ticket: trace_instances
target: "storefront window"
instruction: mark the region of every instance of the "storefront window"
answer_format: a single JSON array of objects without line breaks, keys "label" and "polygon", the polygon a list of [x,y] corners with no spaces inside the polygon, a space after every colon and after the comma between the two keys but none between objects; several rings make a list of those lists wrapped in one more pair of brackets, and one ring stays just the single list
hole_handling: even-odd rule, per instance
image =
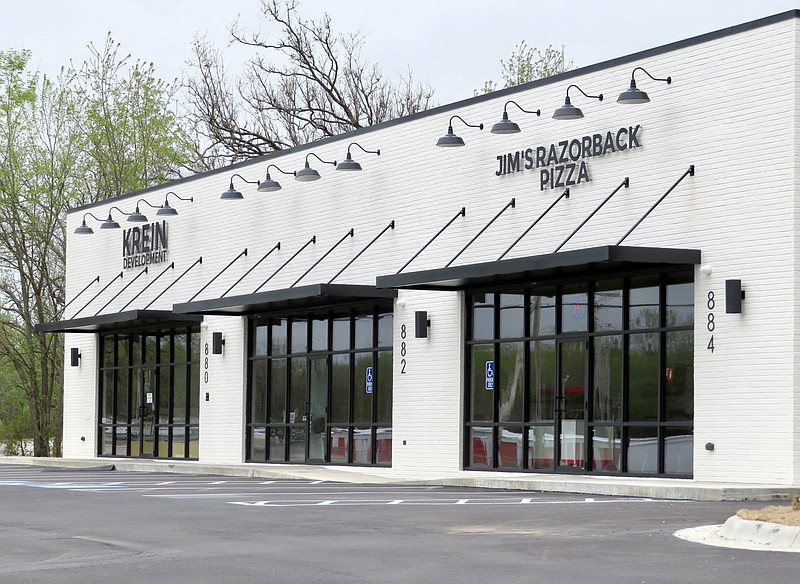
[{"label": "storefront window", "polygon": [[[251,334],[254,338],[249,355],[247,434],[249,462],[330,462],[338,464],[390,465],[392,448],[392,321],[391,306],[369,306],[316,312],[312,315],[263,316],[251,319]],[[259,414],[258,392],[262,391],[260,372],[266,369],[269,373],[263,386],[266,401],[269,405],[266,422]],[[268,352],[259,354],[258,330],[266,327],[273,333]],[[308,341],[309,326],[311,333],[310,347]]]},{"label": "storefront window", "polygon": [[102,335],[103,359],[100,369],[101,388],[99,409],[101,416],[98,454],[108,456],[144,456],[162,458],[198,458],[200,373],[200,327],[182,327],[182,328]]},{"label": "storefront window", "polygon": [[468,321],[467,339],[465,468],[538,470],[556,472],[579,469],[585,472],[690,476],[693,411],[693,271],[687,270],[642,275],[632,274],[573,282],[544,282],[528,287],[466,293]]}]

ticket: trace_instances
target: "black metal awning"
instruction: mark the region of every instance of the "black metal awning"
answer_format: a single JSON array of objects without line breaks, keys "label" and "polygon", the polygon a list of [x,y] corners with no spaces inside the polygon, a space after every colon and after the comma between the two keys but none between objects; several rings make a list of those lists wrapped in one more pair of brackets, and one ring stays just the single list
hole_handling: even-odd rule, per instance
[{"label": "black metal awning", "polygon": [[183,314],[177,315],[171,311],[155,310],[132,310],[128,311],[67,320],[36,324],[34,329],[39,332],[90,333],[137,328],[190,325],[201,321],[203,317]]},{"label": "black metal awning", "polygon": [[601,273],[682,265],[691,266],[700,263],[700,250],[644,247],[623,247],[611,245],[489,262],[381,276],[375,280],[379,288],[435,290],[453,291],[482,286],[511,284],[571,275],[589,275]]},{"label": "black metal awning", "polygon": [[241,315],[297,309],[307,310],[350,303],[372,301],[383,301],[395,298],[397,294],[396,290],[378,289],[372,286],[327,284],[316,284],[228,297],[177,304],[173,306],[173,311],[180,314],[213,315]]}]

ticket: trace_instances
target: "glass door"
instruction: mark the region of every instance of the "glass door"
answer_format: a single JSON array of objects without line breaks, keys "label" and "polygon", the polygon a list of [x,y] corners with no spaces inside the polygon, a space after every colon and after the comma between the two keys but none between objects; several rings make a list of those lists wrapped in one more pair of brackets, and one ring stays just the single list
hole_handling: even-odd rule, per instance
[{"label": "glass door", "polygon": [[555,412],[558,437],[556,458],[558,471],[579,471],[585,469],[586,455],[586,390],[588,341],[584,338],[561,341],[558,345],[558,384],[555,405]]},{"label": "glass door", "polygon": [[131,456],[152,457],[156,455],[155,400],[155,370],[151,368],[134,368],[133,373],[133,390],[131,394],[132,406],[131,435]]},{"label": "glass door", "polygon": [[328,379],[327,357],[310,357],[308,361],[309,365],[309,389],[306,415],[307,425],[307,462],[321,462],[325,461],[326,445],[326,414]]}]

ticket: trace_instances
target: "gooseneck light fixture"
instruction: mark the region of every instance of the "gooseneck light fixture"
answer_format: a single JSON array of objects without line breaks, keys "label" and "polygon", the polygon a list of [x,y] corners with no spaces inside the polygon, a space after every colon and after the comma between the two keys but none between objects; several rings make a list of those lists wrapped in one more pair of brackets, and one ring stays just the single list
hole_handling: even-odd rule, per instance
[{"label": "gooseneck light fixture", "polygon": [[73,233],[81,235],[92,234],[94,233],[93,229],[87,225],[86,221],[86,217],[89,216],[98,221],[102,221],[101,219],[90,212],[86,212],[83,216],[81,225],[75,229]]},{"label": "gooseneck light fixture", "polygon": [[305,161],[305,165],[303,169],[295,173],[295,180],[302,182],[309,182],[318,180],[321,178],[319,172],[311,168],[308,161],[309,156],[313,156],[322,163],[336,166],[337,162],[335,161],[328,161],[322,160],[319,156],[312,152],[311,152],[306,155]]},{"label": "gooseneck light fixture", "polygon": [[539,109],[530,111],[522,108],[519,104],[512,100],[510,100],[505,103],[502,118],[501,120],[493,125],[490,131],[495,134],[508,134],[519,133],[521,130],[518,124],[508,119],[507,106],[511,104],[515,105],[522,113],[535,114],[540,117],[541,112]]},{"label": "gooseneck light fixture", "polygon": [[174,216],[178,215],[178,211],[173,207],[170,206],[168,200],[168,196],[172,195],[180,200],[185,201],[193,202],[193,197],[182,197],[178,195],[174,191],[170,191],[165,194],[165,200],[163,205],[159,209],[156,214],[163,216]]},{"label": "gooseneck light fixture", "polygon": [[454,115],[450,118],[448,127],[447,134],[439,139],[435,145],[439,147],[455,147],[464,146],[465,144],[464,140],[458,136],[454,134],[452,125],[453,119],[458,119],[468,127],[473,128],[477,128],[482,131],[484,127],[482,123],[478,125],[473,125],[468,123],[459,116],[458,115]]},{"label": "gooseneck light fixture", "polygon": [[343,171],[361,171],[362,169],[360,164],[352,159],[351,152],[351,146],[358,146],[364,153],[380,155],[380,150],[370,151],[363,148],[360,144],[353,142],[348,146],[346,158],[336,166],[336,170]]},{"label": "gooseneck light fixture", "polygon": [[283,174],[296,176],[296,172],[288,172],[284,171],[274,164],[269,164],[266,170],[266,175],[265,180],[260,182],[257,191],[262,192],[273,192],[282,189],[281,184],[271,178],[269,171],[270,168],[274,168]]},{"label": "gooseneck light fixture", "polygon": [[140,212],[139,204],[144,203],[149,206],[153,208],[160,209],[160,206],[154,205],[143,199],[139,199],[136,204],[136,207],[134,212],[128,215],[127,222],[135,222],[144,223],[148,221],[148,218],[144,214]]},{"label": "gooseneck light fixture", "polygon": [[647,93],[637,88],[634,77],[637,70],[641,70],[654,81],[666,82],[668,85],[671,84],[671,76],[664,78],[657,78],[652,75],[642,67],[635,67],[631,75],[630,87],[621,93],[616,103],[629,104],[635,104],[646,103],[650,101]]},{"label": "gooseneck light fixture", "polygon": [[243,199],[244,197],[241,192],[235,190],[233,183],[233,178],[237,177],[246,183],[251,184],[258,184],[258,181],[250,181],[246,179],[237,173],[237,174],[232,175],[229,186],[228,190],[222,193],[219,199],[228,200],[234,200]]},{"label": "gooseneck light fixture", "polygon": [[119,223],[113,220],[111,212],[116,210],[124,215],[129,216],[133,214],[127,213],[123,211],[118,207],[114,205],[109,211],[107,219],[102,222],[99,229],[119,229],[120,227]]},{"label": "gooseneck light fixture", "polygon": [[554,113],[552,117],[558,120],[564,120],[579,119],[584,117],[582,111],[571,103],[569,95],[569,90],[574,87],[584,95],[586,98],[597,99],[602,102],[604,96],[601,94],[595,96],[586,94],[581,88],[574,84],[572,84],[567,88],[564,106],[558,108]]}]

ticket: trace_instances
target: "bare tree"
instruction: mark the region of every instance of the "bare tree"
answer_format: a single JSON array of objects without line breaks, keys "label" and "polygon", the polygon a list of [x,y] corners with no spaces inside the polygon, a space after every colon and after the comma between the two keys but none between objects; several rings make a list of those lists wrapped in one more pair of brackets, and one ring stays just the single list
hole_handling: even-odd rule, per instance
[{"label": "bare tree", "polygon": [[198,130],[213,148],[218,146],[231,160],[256,156],[374,124],[427,109],[431,104],[433,90],[426,85],[415,83],[411,71],[396,84],[386,78],[378,65],[366,62],[360,53],[365,39],[359,34],[343,35],[332,30],[330,17],[326,14],[318,21],[298,17],[296,11],[299,4],[296,0],[262,0],[263,20],[281,27],[281,35],[274,40],[259,32],[250,34],[237,23],[230,28],[232,42],[256,49],[243,74],[234,80],[228,77],[221,53],[204,40],[196,39],[192,64],[198,73],[187,82],[188,98]]}]

